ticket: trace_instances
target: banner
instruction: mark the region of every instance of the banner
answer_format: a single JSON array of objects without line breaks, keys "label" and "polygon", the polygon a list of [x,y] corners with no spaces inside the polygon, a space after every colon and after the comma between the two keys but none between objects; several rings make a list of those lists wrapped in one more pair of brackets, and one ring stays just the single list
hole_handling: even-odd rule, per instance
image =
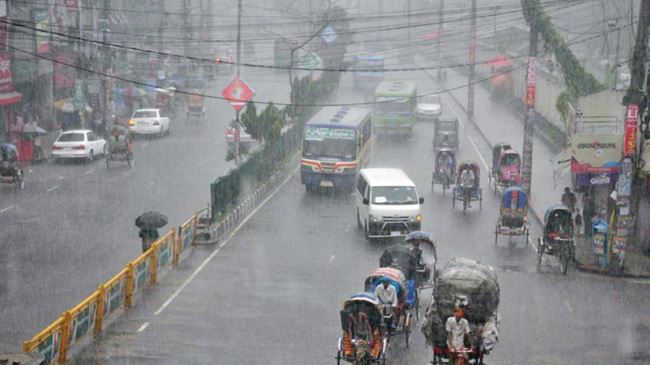
[{"label": "banner", "polygon": [[73,53],[67,53],[54,56],[55,63],[54,68],[55,75],[54,76],[54,87],[57,88],[71,87],[75,82],[75,69],[66,65],[74,65],[75,57]]},{"label": "banner", "polygon": [[8,51],[0,51],[0,92],[7,92],[13,90],[12,79],[12,75],[11,58]]},{"label": "banner", "polygon": [[623,137],[619,134],[574,134],[571,140],[571,171],[574,173],[619,173],[622,150],[621,141]]},{"label": "banner", "polygon": [[37,54],[49,54],[51,50],[50,46],[49,25],[49,9],[33,9],[33,15],[36,31],[36,48]]},{"label": "banner", "polygon": [[7,16],[1,16],[0,19],[0,50],[4,50],[6,48],[7,40]]},{"label": "banner", "polygon": [[637,133],[638,127],[639,113],[639,109],[638,105],[630,104],[627,108],[627,114],[625,131],[624,144],[623,156],[635,155],[636,151]]}]

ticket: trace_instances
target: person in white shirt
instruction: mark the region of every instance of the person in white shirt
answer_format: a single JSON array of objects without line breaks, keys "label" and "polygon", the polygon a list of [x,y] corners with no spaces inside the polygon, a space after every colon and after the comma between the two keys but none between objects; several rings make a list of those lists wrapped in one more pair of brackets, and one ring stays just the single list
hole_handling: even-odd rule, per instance
[{"label": "person in white shirt", "polygon": [[382,284],[377,286],[375,290],[374,295],[380,302],[380,303],[385,305],[389,305],[394,308],[397,307],[398,303],[396,291],[394,287],[389,283],[389,279],[384,277],[380,280],[382,280]]},{"label": "person in white shirt", "polygon": [[447,341],[447,345],[450,351],[449,358],[449,365],[455,365],[459,363],[459,356],[464,356],[467,361],[468,359],[467,353],[460,355],[454,350],[460,348],[464,348],[464,342],[466,337],[470,344],[470,348],[474,347],[470,335],[470,330],[468,321],[464,318],[464,310],[458,307],[454,308],[454,316],[448,318],[446,323]]},{"label": "person in white shirt", "polygon": [[470,194],[474,186],[476,177],[472,169],[470,168],[466,168],[461,172],[460,181],[460,186],[463,190],[463,194],[464,198],[468,200],[468,207],[471,207],[470,201]]}]

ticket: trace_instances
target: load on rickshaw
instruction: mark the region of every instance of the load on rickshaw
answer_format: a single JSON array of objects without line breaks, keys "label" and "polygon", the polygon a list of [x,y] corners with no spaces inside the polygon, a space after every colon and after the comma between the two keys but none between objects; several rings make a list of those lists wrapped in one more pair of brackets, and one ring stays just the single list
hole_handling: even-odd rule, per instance
[{"label": "load on rickshaw", "polygon": [[498,143],[493,149],[492,166],[489,177],[489,183],[494,185],[494,192],[496,193],[498,186],[506,187],[520,185],[521,181],[521,158],[518,152],[512,149],[510,145],[506,143]]},{"label": "load on rickshaw", "polygon": [[130,132],[128,128],[119,124],[114,124],[109,130],[109,134],[107,144],[107,152],[105,157],[107,168],[110,168],[110,163],[113,161],[127,162],[130,168],[134,165],[133,151]]},{"label": "load on rickshaw", "polygon": [[337,364],[340,364],[341,360],[356,364],[367,364],[378,363],[385,364],[388,338],[386,333],[382,328],[382,324],[383,320],[381,312],[382,308],[372,294],[364,292],[352,296],[344,302],[343,308],[340,312],[341,327],[343,332],[343,337],[338,340]]},{"label": "load on rickshaw", "polygon": [[175,88],[171,87],[171,88],[155,88],[156,94],[156,104],[158,109],[165,111],[167,115],[175,116],[176,109],[175,106],[175,96],[174,94]]},{"label": "load on rickshaw", "polygon": [[537,266],[538,270],[541,268],[542,256],[546,254],[558,257],[561,273],[566,274],[569,264],[574,258],[575,253],[574,228],[571,210],[566,205],[555,205],[547,210],[544,217],[544,230],[543,237],[539,238],[537,247],[538,255],[538,262]]},{"label": "load on rickshaw", "polygon": [[[476,364],[483,364],[484,357],[494,348],[499,336],[499,317],[498,310],[500,291],[496,270],[473,259],[455,257],[448,261],[436,279],[436,289],[433,293],[423,321],[421,329],[429,346],[433,349],[433,365],[448,363],[451,356],[467,356],[468,360]],[[462,343],[449,343],[446,329],[446,325],[449,320],[454,321],[454,313],[459,308],[464,311],[463,317],[468,321],[470,330],[469,339],[465,338]]]},{"label": "load on rickshaw", "polygon": [[482,190],[480,187],[480,167],[478,163],[474,161],[461,161],[458,166],[456,176],[456,187],[454,187],[452,195],[452,207],[455,208],[456,200],[463,201],[463,212],[464,214],[472,201],[479,201],[479,208],[482,208]]},{"label": "load on rickshaw", "polygon": [[419,318],[419,300],[417,284],[415,277],[418,266],[416,253],[414,252],[407,246],[402,244],[396,244],[389,247],[383,252],[379,262],[381,268],[391,268],[400,270],[404,275],[406,282],[406,289],[405,308],[409,309],[414,308],[416,312],[416,317]]},{"label": "load on rickshaw", "polygon": [[188,96],[188,105],[186,113],[186,117],[188,122],[192,121],[197,122],[205,122],[205,110],[203,104],[203,96],[200,91],[195,89],[196,90],[192,90]]},{"label": "load on rickshaw", "polygon": [[433,144],[434,150],[439,151],[443,149],[447,149],[453,151],[457,150],[459,143],[459,135],[458,130],[459,126],[459,122],[457,118],[441,117],[434,124],[434,133]]},{"label": "load on rickshaw", "polygon": [[453,151],[450,149],[441,149],[438,153],[436,157],[434,169],[432,175],[431,187],[433,192],[435,184],[442,185],[444,195],[445,191],[450,188],[450,184],[455,183],[456,173],[455,175],[456,167],[456,160]]},{"label": "load on rickshaw", "polygon": [[382,320],[382,330],[386,333],[389,343],[391,337],[399,335],[405,335],[406,346],[409,347],[409,338],[411,330],[411,311],[415,308],[416,300],[416,289],[413,282],[409,288],[404,274],[400,269],[388,267],[384,267],[376,269],[366,278],[364,286],[366,292],[375,294],[378,287],[384,285],[384,281],[395,289],[397,299],[397,303],[382,303],[380,298],[376,298],[381,306]]},{"label": "load on rickshaw", "polygon": [[501,201],[500,210],[500,214],[497,219],[495,231],[495,247],[497,244],[499,235],[516,236],[525,236],[525,245],[528,241],[529,233],[529,223],[527,215],[528,211],[528,207],[527,194],[519,187],[508,187],[504,192]]},{"label": "load on rickshaw", "polygon": [[19,165],[18,156],[19,158],[18,150],[14,144],[7,143],[0,146],[0,182],[10,184],[15,184],[22,190],[25,185],[23,171]]}]

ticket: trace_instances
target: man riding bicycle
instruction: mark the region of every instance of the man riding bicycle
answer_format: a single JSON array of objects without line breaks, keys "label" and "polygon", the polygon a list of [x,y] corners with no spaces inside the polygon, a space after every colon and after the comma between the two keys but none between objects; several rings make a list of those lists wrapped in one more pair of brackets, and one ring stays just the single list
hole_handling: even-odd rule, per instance
[{"label": "man riding bicycle", "polygon": [[452,177],[454,168],[455,168],[453,159],[450,153],[446,151],[444,151],[439,154],[438,161],[439,170],[443,175],[445,177],[444,188],[448,188]]},{"label": "man riding bicycle", "polygon": [[462,190],[463,198],[467,203],[467,207],[471,207],[471,193],[474,187],[476,178],[474,172],[471,168],[467,168],[462,171],[460,178],[460,187]]},{"label": "man riding bicycle", "polygon": [[[384,276],[381,280],[381,284],[376,287],[375,290],[374,295],[380,303],[384,308],[391,307],[391,313],[394,315],[398,313],[398,301],[396,289],[393,285],[390,285],[390,278]],[[394,319],[392,322],[393,326],[395,325]]]},{"label": "man riding bicycle", "polygon": [[474,347],[470,334],[469,322],[464,318],[464,310],[457,306],[454,310],[454,316],[448,318],[446,324],[447,340],[447,344],[449,351],[449,365],[464,364],[468,359],[467,351],[465,349],[465,339],[467,339],[470,345],[469,349],[473,349]]}]

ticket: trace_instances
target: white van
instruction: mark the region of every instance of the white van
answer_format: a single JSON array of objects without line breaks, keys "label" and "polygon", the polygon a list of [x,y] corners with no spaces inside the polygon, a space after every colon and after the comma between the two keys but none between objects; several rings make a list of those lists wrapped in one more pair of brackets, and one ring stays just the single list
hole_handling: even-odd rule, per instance
[{"label": "white van", "polygon": [[412,231],[420,230],[421,224],[421,211],[420,206],[424,201],[417,193],[415,185],[402,170],[391,168],[368,168],[361,170],[357,179],[355,191],[356,212],[358,224],[364,231],[364,236],[368,239],[384,237],[393,237],[406,236]]}]

